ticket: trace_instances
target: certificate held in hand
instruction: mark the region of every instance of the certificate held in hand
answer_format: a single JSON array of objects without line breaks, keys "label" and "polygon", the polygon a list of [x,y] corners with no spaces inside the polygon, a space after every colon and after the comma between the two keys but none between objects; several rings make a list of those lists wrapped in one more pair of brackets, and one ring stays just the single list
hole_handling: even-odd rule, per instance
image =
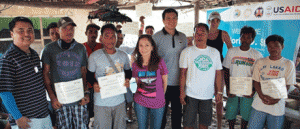
[{"label": "certificate held in hand", "polygon": [[271,97],[275,99],[287,98],[288,97],[287,94],[287,90],[286,85],[285,78],[281,78],[277,79],[265,80],[260,82],[262,91],[262,93]]},{"label": "certificate held in hand", "polygon": [[58,100],[61,104],[68,104],[76,102],[80,100],[84,97],[84,93],[83,84],[82,78],[74,80],[71,81],[65,82],[63,82],[55,83],[55,90]]},{"label": "certificate held in hand", "polygon": [[252,77],[230,77],[230,94],[241,95],[246,95],[248,96],[252,94]]},{"label": "certificate held in hand", "polygon": [[125,85],[124,87],[125,80],[125,76],[124,72],[120,72],[115,74],[102,77],[99,77],[98,80],[99,86],[101,87],[100,91],[101,99],[102,99],[119,95],[123,94],[127,92]]}]

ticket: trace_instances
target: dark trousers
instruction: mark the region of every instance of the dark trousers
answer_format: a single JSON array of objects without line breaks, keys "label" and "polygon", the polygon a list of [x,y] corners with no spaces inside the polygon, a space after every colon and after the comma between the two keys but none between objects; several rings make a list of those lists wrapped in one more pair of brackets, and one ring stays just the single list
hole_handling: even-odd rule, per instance
[{"label": "dark trousers", "polygon": [[94,110],[93,112],[94,108],[94,89],[93,88],[89,88],[90,94],[89,98],[90,96],[90,101],[87,106],[89,114],[89,118],[95,117],[94,116]]},{"label": "dark trousers", "polygon": [[182,111],[182,104],[181,106],[179,95],[180,97],[180,86],[168,86],[167,89],[165,96],[166,103],[165,108],[162,124],[161,129],[164,129],[166,125],[167,120],[166,119],[167,110],[168,110],[169,101],[171,101],[171,111],[172,109],[171,116],[171,121],[172,129],[181,129],[181,125]]}]

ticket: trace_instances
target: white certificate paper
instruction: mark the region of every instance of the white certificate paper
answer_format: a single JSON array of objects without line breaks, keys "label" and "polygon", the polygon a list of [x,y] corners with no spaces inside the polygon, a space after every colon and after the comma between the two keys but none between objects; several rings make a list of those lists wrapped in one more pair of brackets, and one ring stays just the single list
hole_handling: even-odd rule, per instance
[{"label": "white certificate paper", "polygon": [[192,22],[188,22],[186,23],[178,23],[176,29],[181,32],[183,33],[188,37],[189,37],[193,36],[194,30],[194,23]]},{"label": "white certificate paper", "polygon": [[137,22],[128,22],[124,24],[122,28],[122,33],[125,34],[129,34],[138,35],[139,33],[139,23]]},{"label": "white certificate paper", "polygon": [[147,17],[151,17],[152,15],[152,8],[153,4],[151,3],[143,3],[141,4],[135,5],[136,15],[138,17],[143,16]]},{"label": "white certificate paper", "polygon": [[125,76],[124,72],[120,72],[115,74],[102,77],[99,77],[98,80],[99,85],[101,89],[100,88],[101,99],[102,99],[118,95],[123,94],[127,92],[125,85],[124,87],[125,80]]},{"label": "white certificate paper", "polygon": [[283,98],[287,98],[288,96],[287,97],[287,92],[286,83],[284,78],[279,78],[281,79],[274,79],[262,81],[259,83],[261,83],[261,87],[263,94],[267,95],[273,98],[278,99]]},{"label": "white certificate paper", "polygon": [[84,97],[84,93],[83,84],[82,78],[74,80],[71,81],[65,82],[63,82],[55,83],[55,90],[58,100],[61,104],[67,104],[75,102],[80,100]]},{"label": "white certificate paper", "polygon": [[252,77],[230,77],[230,92],[231,94],[242,95],[251,95],[252,93]]}]

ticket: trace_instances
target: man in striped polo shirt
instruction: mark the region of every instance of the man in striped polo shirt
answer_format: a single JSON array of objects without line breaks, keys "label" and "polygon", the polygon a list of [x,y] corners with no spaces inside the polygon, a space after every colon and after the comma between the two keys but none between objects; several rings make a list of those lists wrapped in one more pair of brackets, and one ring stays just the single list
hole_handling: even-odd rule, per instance
[{"label": "man in striped polo shirt", "polygon": [[0,60],[0,95],[7,110],[12,116],[15,121],[11,121],[12,129],[17,129],[19,128],[26,129],[30,128],[35,129],[51,129],[52,126],[47,106],[48,106],[46,98],[45,88],[45,84],[44,84],[41,65],[39,57],[36,51],[30,48],[31,43],[33,43],[35,38],[33,25],[32,21],[25,17],[15,17],[9,24],[10,34],[13,39],[13,43]]}]

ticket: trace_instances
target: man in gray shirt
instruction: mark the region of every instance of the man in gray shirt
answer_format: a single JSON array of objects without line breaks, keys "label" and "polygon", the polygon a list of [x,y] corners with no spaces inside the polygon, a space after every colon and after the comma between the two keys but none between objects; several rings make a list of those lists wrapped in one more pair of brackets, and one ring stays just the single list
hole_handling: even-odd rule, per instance
[{"label": "man in gray shirt", "polygon": [[172,122],[172,128],[174,129],[181,128],[182,106],[180,102],[179,95],[180,97],[179,76],[180,72],[179,65],[179,60],[180,54],[183,49],[187,47],[187,40],[186,35],[182,33],[177,31],[176,28],[178,20],[178,13],[175,9],[169,8],[164,10],[163,15],[162,13],[163,22],[165,26],[161,31],[159,31],[153,35],[153,38],[156,44],[157,44],[158,50],[159,55],[163,58],[166,63],[169,72],[168,81],[168,87],[165,96],[166,102],[164,115],[161,129],[164,129],[166,124],[166,115],[169,103],[170,100],[171,102],[171,106],[172,114],[171,118]]}]

